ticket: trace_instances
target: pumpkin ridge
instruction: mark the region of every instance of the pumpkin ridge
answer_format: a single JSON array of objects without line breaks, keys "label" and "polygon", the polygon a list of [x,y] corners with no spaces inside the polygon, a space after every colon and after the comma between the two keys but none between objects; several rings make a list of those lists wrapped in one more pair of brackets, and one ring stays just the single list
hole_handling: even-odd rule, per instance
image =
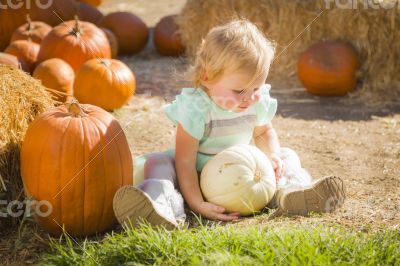
[{"label": "pumpkin ridge", "polygon": [[[235,154],[251,166],[251,167],[252,172],[254,172],[256,168],[257,164],[255,161],[255,160],[251,153],[249,152],[244,148],[242,148],[241,151],[244,155],[245,152],[246,156],[244,156],[239,152],[237,152],[236,150],[232,150],[228,151],[231,152]],[[247,158],[249,157],[253,159],[252,160],[248,160]]]},{"label": "pumpkin ridge", "polygon": [[[82,199],[82,213],[76,213],[76,216],[77,222],[80,226],[80,227],[76,229],[81,232],[86,233],[85,227],[85,223],[80,220],[84,219],[86,211],[85,205],[86,199],[85,200],[86,194],[86,186],[87,166],[88,168],[87,159],[87,154],[86,150],[87,138],[88,134],[86,134],[86,130],[84,120],[86,120],[86,118],[82,117],[73,118],[73,116],[71,119],[77,120],[78,118],[79,122],[79,130],[81,138],[81,144],[78,141],[78,145],[80,145],[83,147],[83,153],[79,156],[84,159],[82,160],[84,165],[78,165],[79,169],[78,172],[74,173],[73,178],[78,178],[75,182],[79,181],[79,175],[82,179],[80,184],[82,184],[80,188],[81,194],[85,196]],[[80,169],[82,169],[82,173],[81,171]]]},{"label": "pumpkin ridge", "polygon": [[[59,164],[58,166],[60,170],[59,171],[58,183],[60,183],[56,186],[59,188],[61,187],[63,183],[62,180],[63,175],[62,172],[62,166],[63,164],[59,162],[62,162],[63,148],[63,140],[65,136],[69,129],[69,127],[71,123],[71,119],[68,119],[68,125],[66,126],[64,131],[60,139],[60,144],[59,161],[58,159]],[[63,221],[63,214],[62,209],[63,211],[62,204],[62,191],[61,194],[59,198],[59,203],[60,209],[59,207],[59,212],[60,218],[59,216],[59,221]],[[54,197],[53,198],[54,200]]]},{"label": "pumpkin ridge", "polygon": [[[103,146],[99,146],[99,144],[103,145],[101,135],[101,133],[96,124],[89,118],[85,124],[87,127],[84,129],[91,133],[92,138],[92,140],[94,135],[97,139],[96,143],[90,143],[90,151],[96,151],[94,155],[93,160],[89,157],[88,169],[92,161],[100,159],[98,158],[103,155]],[[84,231],[84,232],[88,232],[85,230],[89,227],[95,228],[95,231],[98,231],[99,224],[101,221],[100,219],[96,219],[95,221],[90,224],[87,224],[87,219],[84,219],[84,225],[83,223]],[[104,209],[104,205],[99,205],[100,209]],[[97,195],[94,200],[95,200],[97,205]],[[86,187],[86,177],[85,179],[85,189]],[[96,216],[97,216],[97,213],[92,213]],[[94,201],[92,197],[91,199],[90,201]],[[97,149],[98,148],[101,150],[97,151]],[[93,195],[89,195],[89,196],[93,197]],[[104,171],[102,174],[103,174],[104,177]],[[86,196],[86,192],[85,190],[85,194]]]},{"label": "pumpkin ridge", "polygon": [[[86,195],[86,179],[87,171],[86,169],[88,165],[87,166],[86,151],[85,145],[82,145],[83,149],[83,156],[84,160],[83,161],[84,165],[83,166],[83,178],[84,180],[82,188],[83,194],[84,195],[83,202],[82,215],[81,213],[82,220],[85,220],[85,215]],[[79,127],[82,129],[83,143],[87,142],[86,141],[86,136],[87,136],[84,124],[81,118],[79,118],[81,126]],[[80,223],[80,232],[86,232],[84,223]]]},{"label": "pumpkin ridge", "polygon": [[[65,221],[64,217],[63,208],[65,200],[63,196],[63,192],[68,189],[68,185],[69,186],[72,179],[76,174],[72,172],[72,177],[70,173],[63,173],[62,170],[59,170],[61,178],[59,178],[57,193],[52,197],[53,201],[58,201],[58,203],[59,215],[56,219],[59,221]],[[59,111],[67,115],[66,116],[58,119],[68,119],[68,125],[65,129],[62,136],[61,141],[61,146],[59,153],[61,158],[68,157],[66,155],[70,154],[68,149],[61,149],[61,148],[65,146],[64,139],[67,144],[71,145],[71,144],[66,137],[71,132],[78,131],[73,126],[77,127],[76,119],[68,113],[68,109],[64,109]],[[56,230],[59,231],[59,226],[56,221]],[[63,167],[63,162],[59,164],[60,169]],[[75,224],[80,224],[76,220],[76,216],[74,216],[75,220]],[[75,163],[71,168],[75,169]],[[68,162],[67,165],[71,165],[71,162]],[[75,146],[77,144],[74,142]],[[68,213],[68,208],[67,211]],[[70,233],[72,232],[67,232]]]},{"label": "pumpkin ridge", "polygon": [[[90,154],[88,155],[86,151],[86,146],[87,145],[82,145],[83,149],[82,158],[83,156],[83,179],[81,191],[84,196],[83,201],[81,219],[82,221],[85,221],[85,210],[87,200],[86,199],[87,194],[86,193],[86,186],[87,188],[86,181],[86,176],[88,175],[87,168],[90,164],[90,156],[88,160],[87,158]],[[80,122],[80,127],[82,134],[82,140],[83,144],[85,144],[87,141],[88,134],[86,134],[86,130],[85,123],[83,123],[83,118],[77,118]],[[80,225],[80,232],[86,233],[85,223],[83,222]],[[80,177],[79,176],[79,172],[82,170],[79,170],[75,175],[74,173],[74,178]]]},{"label": "pumpkin ridge", "polygon": [[[52,135],[54,130],[54,126],[51,126],[51,130],[46,130],[48,134],[47,134],[42,146],[42,150],[40,153],[40,155],[39,160],[42,161],[43,155],[46,149],[49,145],[49,143],[53,138],[48,137]],[[47,164],[42,164],[42,167],[39,168],[39,173],[38,175],[39,179],[37,183],[38,186],[36,190],[36,194],[41,194],[39,185],[44,183],[45,185],[46,181],[42,183],[42,176],[43,170],[42,170],[46,165]],[[42,124],[44,124],[47,129],[49,129],[50,121],[51,120],[43,120]],[[49,214],[53,216],[55,210],[54,205],[55,204],[52,204],[52,212],[53,213]],[[58,215],[60,214],[59,210],[57,210],[56,214]],[[49,199],[50,203],[53,202],[53,199]],[[46,200],[47,202],[47,199],[43,199],[41,198],[38,200]],[[46,195],[49,196],[51,195]]]},{"label": "pumpkin ridge", "polygon": [[[41,175],[42,169],[40,166],[38,175],[37,175],[39,180],[38,180],[35,192],[37,192],[34,194],[37,194],[40,188],[40,184],[42,184]],[[43,144],[46,144],[49,140],[48,135],[49,137],[50,133],[51,132],[47,131],[46,138],[44,138]],[[40,160],[43,156],[44,150],[45,152],[46,145],[42,145],[42,150],[40,152],[40,158],[39,156]],[[48,121],[44,120],[40,122],[42,123],[37,123],[41,125],[43,124],[46,124],[47,122]],[[37,200],[35,195],[34,200]],[[28,193],[31,194],[31,193],[32,192]],[[40,198],[39,200],[41,200]]]},{"label": "pumpkin ridge", "polygon": [[[123,185],[123,181],[125,177],[124,174],[125,174],[124,169],[123,169],[121,164],[120,163],[119,168],[120,169],[122,176],[122,180],[118,180],[118,187],[124,186]],[[122,161],[122,158],[120,148],[120,144],[116,145],[116,152],[117,150],[119,160]],[[105,214],[106,208],[104,208],[103,211],[103,215]],[[113,139],[112,141],[116,141],[120,140],[120,138],[117,138],[117,140]],[[105,186],[105,191],[107,192],[108,185],[106,188]],[[122,128],[119,128],[117,129],[122,131]],[[122,132],[118,132],[117,135],[118,135]],[[112,206],[112,200],[110,205]],[[104,124],[104,123],[102,120],[101,122]],[[113,197],[110,198],[113,199]],[[119,142],[115,142],[117,143]]]},{"label": "pumpkin ridge", "polygon": [[[105,154],[104,150],[107,148],[108,144],[105,144],[104,137],[105,139],[105,135],[101,129],[95,121],[97,121],[106,129],[108,128],[106,124],[95,116],[91,116],[90,122],[94,124],[95,125],[94,127],[97,131],[98,132],[101,144],[101,153],[105,167],[107,166],[107,164],[105,160]],[[99,228],[100,226],[98,225],[104,224],[103,222],[105,215],[106,206],[105,205],[105,197],[100,197],[104,200],[103,201],[101,205],[99,203],[99,207],[102,208],[100,219],[97,220],[97,223],[95,227],[97,229],[101,229]],[[107,188],[107,183],[108,179],[103,182],[104,184],[104,194],[106,194]],[[106,172],[105,171],[104,176],[106,176]],[[122,161],[121,159],[120,157],[120,161]]]}]

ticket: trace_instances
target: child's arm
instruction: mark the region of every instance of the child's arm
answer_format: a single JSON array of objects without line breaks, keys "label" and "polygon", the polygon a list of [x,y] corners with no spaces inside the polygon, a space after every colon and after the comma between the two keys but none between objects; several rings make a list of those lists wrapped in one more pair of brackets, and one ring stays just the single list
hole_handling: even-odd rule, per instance
[{"label": "child's arm", "polygon": [[278,136],[275,130],[272,125],[272,123],[267,124],[262,126],[255,127],[253,134],[255,145],[267,155],[271,160],[274,168],[277,181],[280,179],[283,169],[283,160],[279,157],[280,147]]},{"label": "child's arm", "polygon": [[216,219],[226,221],[237,219],[239,214],[238,213],[224,214],[225,209],[219,206],[204,201],[199,185],[199,181],[196,169],[196,163],[197,153],[199,145],[199,141],[187,133],[185,131],[179,123],[177,130],[176,141],[175,168],[177,172],[179,187],[184,198],[192,210],[210,219]]}]

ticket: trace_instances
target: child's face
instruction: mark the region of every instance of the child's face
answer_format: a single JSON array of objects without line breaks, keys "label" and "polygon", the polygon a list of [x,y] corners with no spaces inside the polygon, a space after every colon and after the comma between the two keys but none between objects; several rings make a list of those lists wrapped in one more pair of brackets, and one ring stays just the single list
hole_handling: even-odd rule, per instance
[{"label": "child's face", "polygon": [[259,77],[249,86],[249,82],[253,76],[247,73],[239,72],[233,72],[235,73],[226,74],[216,81],[212,83],[205,81],[202,83],[209,89],[209,95],[217,105],[224,109],[230,110],[236,112],[242,112],[255,103],[259,101],[260,97],[259,88],[264,84],[267,77],[267,73],[266,73]]}]

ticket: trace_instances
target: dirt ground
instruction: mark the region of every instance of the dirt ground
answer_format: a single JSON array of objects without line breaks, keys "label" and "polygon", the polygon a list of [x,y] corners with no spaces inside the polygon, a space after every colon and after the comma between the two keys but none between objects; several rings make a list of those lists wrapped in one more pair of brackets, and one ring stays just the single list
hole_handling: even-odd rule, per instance
[{"label": "dirt ground", "polygon": [[[373,230],[383,228],[400,228],[400,106],[380,106],[372,108],[350,97],[336,98],[321,98],[307,94],[295,79],[289,82],[273,81],[271,95],[279,100],[278,115],[274,118],[273,123],[279,135],[282,146],[290,147],[298,152],[304,166],[316,179],[329,174],[343,177],[347,188],[347,199],[343,207],[334,213],[310,217],[294,217],[269,221],[264,218],[257,217],[244,219],[238,223],[244,226],[260,224],[270,226],[283,223],[292,223],[316,225],[322,224],[331,225],[337,224],[360,230]],[[181,79],[180,75],[188,65],[184,58],[171,58],[158,56],[150,42],[149,46],[138,55],[120,58],[131,67],[137,78],[137,93],[127,105],[114,113],[124,128],[133,156],[156,151],[162,151],[172,146],[175,128],[165,116],[161,109],[162,105],[174,98],[187,83]],[[41,252],[48,249],[47,235],[29,221],[25,226],[2,233],[0,244],[0,253],[4,263],[23,264],[36,261]],[[164,15],[177,13],[184,4],[184,0],[173,0],[165,1],[157,0],[147,1],[143,0],[115,1],[108,0],[100,7],[105,13],[117,10],[129,10],[141,16],[149,26],[154,26],[158,19]]]}]

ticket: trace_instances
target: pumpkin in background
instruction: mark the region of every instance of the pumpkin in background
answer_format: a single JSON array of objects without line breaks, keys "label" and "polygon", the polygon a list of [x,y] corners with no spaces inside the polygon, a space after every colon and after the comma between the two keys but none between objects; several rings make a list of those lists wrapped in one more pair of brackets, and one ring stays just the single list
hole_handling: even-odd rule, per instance
[{"label": "pumpkin in background", "polygon": [[0,52],[0,64],[8,65],[13,66],[22,70],[29,73],[30,71],[30,70],[24,61],[20,60],[15,56],[10,54]]},{"label": "pumpkin in background", "polygon": [[149,37],[149,30],[145,23],[138,17],[131,13],[127,12],[115,12],[107,15],[101,20],[100,25],[102,27],[108,28],[114,33],[117,38],[119,46],[119,54],[126,55],[137,53],[143,49],[146,45]]},{"label": "pumpkin in background", "polygon": [[104,32],[106,35],[110,45],[112,58],[116,58],[118,54],[118,42],[116,37],[114,33],[110,30],[106,28],[101,28]]},{"label": "pumpkin in background", "polygon": [[111,53],[110,46],[107,38],[104,32],[93,24],[89,22],[84,22],[80,21],[76,18],[75,20],[69,21],[56,26],[45,38],[42,42],[38,58],[39,63],[51,58],[58,58],[62,59],[66,62],[77,72],[82,64],[91,59],[96,58],[111,58]]},{"label": "pumpkin in background", "polygon": [[73,236],[86,236],[106,230],[116,222],[112,205],[114,193],[121,187],[125,185],[131,185],[133,181],[133,166],[131,154],[126,137],[120,125],[111,114],[98,107],[90,105],[81,105],[77,103],[70,103],[45,112],[37,117],[30,125],[23,141],[20,154],[21,162],[21,174],[26,195],[37,202],[36,207],[35,219],[47,232],[57,236],[62,234],[61,226],[65,226],[65,230]]},{"label": "pumpkin in background", "polygon": [[0,0],[0,3],[4,6],[8,6],[10,2],[20,8],[0,8],[0,51],[2,51],[9,45],[11,37],[15,30],[26,22],[26,16],[28,13],[33,21],[41,21],[51,26],[55,26],[59,24],[63,21],[66,21],[72,19],[76,13],[76,2],[73,0],[63,0],[41,1],[18,1]]},{"label": "pumpkin in background", "polygon": [[248,215],[260,210],[267,205],[272,198],[276,190],[276,184],[275,173],[268,157],[260,150],[255,146],[240,144],[229,148],[215,155],[203,168],[200,179],[200,184],[203,195],[207,201],[225,208],[229,212],[240,212],[241,215]]},{"label": "pumpkin in background", "polygon": [[179,32],[179,28],[175,21],[178,15],[171,15],[162,18],[155,27],[154,32],[154,43],[157,50],[161,55],[172,56],[176,56],[184,53],[185,47],[183,46]]},{"label": "pumpkin in background", "polygon": [[11,42],[13,42],[17,40],[29,40],[29,39],[36,43],[40,44],[46,35],[51,31],[52,27],[45,23],[40,21],[32,21],[30,18],[29,13],[27,16],[27,23],[24,24],[16,29],[13,34],[11,38]]},{"label": "pumpkin in background", "polygon": [[342,96],[355,88],[357,80],[357,72],[359,67],[359,63],[357,53],[351,45],[343,41],[323,41],[312,46],[301,54],[298,63],[298,75],[300,80],[303,84],[308,92],[318,95],[325,96]]},{"label": "pumpkin in background", "polygon": [[96,25],[97,25],[104,16],[101,12],[101,11],[91,5],[84,3],[78,3],[78,10],[79,18],[80,20],[90,22]]},{"label": "pumpkin in background", "polygon": [[79,0],[77,1],[82,2],[90,5],[96,7],[100,5],[101,5],[102,1],[103,0]]},{"label": "pumpkin in background", "polygon": [[5,49],[5,53],[7,53],[15,56],[20,60],[26,63],[27,66],[29,69],[30,74],[33,70],[37,61],[40,48],[40,45],[36,43],[29,40],[18,40],[14,42],[13,42]]},{"label": "pumpkin in background", "polygon": [[110,111],[121,107],[128,102],[131,97],[135,92],[136,88],[136,79],[130,68],[120,61],[115,59],[93,59],[86,62],[80,69],[76,76],[74,84],[74,95],[81,103],[87,103],[99,106],[106,110]]},{"label": "pumpkin in background", "polygon": [[[73,70],[64,60],[57,58],[53,58],[45,61],[39,64],[35,69],[32,76],[37,79],[41,81],[44,86],[50,89],[58,91],[62,93],[68,94],[72,96],[73,89],[73,85],[75,74]],[[56,101],[64,102],[70,98],[65,95],[50,91],[54,97]]]}]

